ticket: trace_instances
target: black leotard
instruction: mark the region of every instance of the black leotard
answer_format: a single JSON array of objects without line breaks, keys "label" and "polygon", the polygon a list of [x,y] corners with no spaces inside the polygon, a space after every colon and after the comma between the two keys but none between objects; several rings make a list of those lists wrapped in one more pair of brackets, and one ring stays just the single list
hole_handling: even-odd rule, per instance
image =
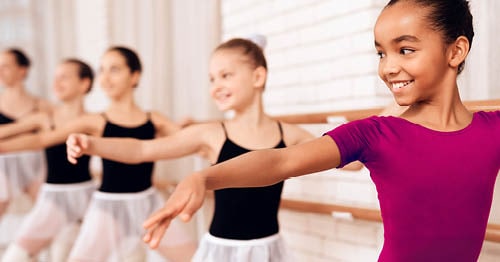
[{"label": "black leotard", "polygon": [[[246,240],[266,237],[275,234],[279,232],[279,227],[277,215],[280,202],[284,182],[280,182],[274,185],[263,187],[241,188],[232,188],[215,190],[215,204],[214,215],[209,230],[210,234],[217,237],[229,239]],[[224,125],[222,125],[226,136],[226,139],[221,149],[217,162],[218,163],[225,161],[251,151],[238,145],[228,138]],[[278,123],[281,137],[280,142],[273,148],[282,148],[286,146],[283,140],[282,128],[280,123]]]},{"label": "black leotard", "polygon": [[90,158],[87,154],[79,158],[77,164],[72,164],[67,160],[66,145],[65,143],[49,147],[45,149],[45,153],[47,165],[47,177],[46,182],[53,184],[61,184],[78,183],[92,180],[91,179],[89,168],[89,162]]},{"label": "black leotard", "polygon": [[[145,190],[152,186],[152,175],[154,164],[153,162],[148,162],[137,164],[126,164],[106,159],[102,159],[103,166],[102,183],[98,191],[113,193],[128,193],[144,191]],[[104,116],[106,119],[106,123],[102,137],[127,137],[141,139],[153,139],[155,135],[155,128],[148,113],[148,119],[145,123],[135,127],[125,127],[112,123]]]}]

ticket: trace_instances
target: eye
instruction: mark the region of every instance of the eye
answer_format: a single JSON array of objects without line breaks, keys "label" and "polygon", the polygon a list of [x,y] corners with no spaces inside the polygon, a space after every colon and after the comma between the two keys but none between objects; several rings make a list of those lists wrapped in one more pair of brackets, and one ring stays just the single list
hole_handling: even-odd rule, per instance
[{"label": "eye", "polygon": [[416,50],[409,49],[407,48],[403,48],[400,50],[400,54],[405,55],[407,55],[412,53]]},{"label": "eye", "polygon": [[229,73],[223,73],[222,76],[223,79],[225,79],[231,76],[233,74]]},{"label": "eye", "polygon": [[385,57],[385,53],[381,52],[383,51],[378,51],[377,54],[377,56],[381,59]]}]

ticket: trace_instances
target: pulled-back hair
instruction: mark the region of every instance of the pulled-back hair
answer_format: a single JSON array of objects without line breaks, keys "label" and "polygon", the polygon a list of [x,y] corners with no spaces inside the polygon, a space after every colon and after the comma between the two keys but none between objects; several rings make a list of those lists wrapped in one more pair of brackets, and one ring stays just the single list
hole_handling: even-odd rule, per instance
[{"label": "pulled-back hair", "polygon": [[225,50],[229,49],[234,50],[241,50],[242,54],[250,59],[253,66],[257,67],[262,66],[267,70],[267,62],[262,49],[258,45],[251,41],[246,39],[240,38],[233,38],[221,44],[216,48],[214,52],[221,50]]},{"label": "pulled-back hair", "polygon": [[17,48],[10,48],[6,50],[6,52],[11,54],[14,55],[16,63],[18,66],[26,68],[29,68],[31,64],[30,60],[24,52]]},{"label": "pulled-back hair", "polygon": [[142,72],[142,66],[139,57],[136,52],[129,48],[121,46],[114,46],[110,48],[109,47],[108,51],[116,51],[120,53],[125,59],[127,65],[132,73],[137,72]]},{"label": "pulled-back hair", "polygon": [[94,78],[94,74],[92,68],[86,63],[78,59],[74,58],[68,58],[63,61],[63,63],[69,63],[77,65],[78,69],[78,75],[80,79],[88,79],[90,80],[89,87],[87,91],[87,94],[91,89],[93,84]]},{"label": "pulled-back hair", "polygon": [[[474,35],[473,22],[473,18],[470,9],[469,2],[466,0],[390,0],[386,7],[390,6],[402,1],[413,3],[419,6],[429,8],[429,13],[426,18],[427,18],[432,28],[442,33],[444,42],[451,45],[458,37],[463,36],[467,38],[470,44],[469,49],[471,48]],[[459,65],[458,72],[459,74],[463,69],[465,61]]]}]

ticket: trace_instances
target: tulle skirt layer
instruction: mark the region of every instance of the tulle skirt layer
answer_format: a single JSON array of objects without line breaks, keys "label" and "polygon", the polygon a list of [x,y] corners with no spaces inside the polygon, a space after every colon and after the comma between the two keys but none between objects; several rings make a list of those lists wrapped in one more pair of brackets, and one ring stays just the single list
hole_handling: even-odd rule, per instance
[{"label": "tulle skirt layer", "polygon": [[[163,202],[162,198],[154,188],[136,193],[106,193],[98,191],[94,192],[91,203],[84,218],[84,221],[77,239],[70,255],[70,258],[78,261],[97,261],[102,262],[106,261],[111,262],[120,261],[141,261],[145,255],[146,246],[142,240],[145,231],[142,226],[147,217],[162,206]],[[174,220],[165,235],[160,246],[171,247],[184,244],[194,241],[180,222]]]},{"label": "tulle skirt layer", "polygon": [[0,201],[6,201],[16,196],[21,193],[32,183],[36,181],[44,181],[46,170],[46,166],[43,152],[39,151],[30,151],[28,152],[22,152],[10,154],[0,154]]},{"label": "tulle skirt layer", "polygon": [[267,237],[258,239],[246,240],[235,240],[219,238],[206,233],[203,237],[195,254],[192,261],[195,262],[231,262],[235,261],[242,262],[260,262],[264,261],[273,262],[287,262],[292,261],[291,255],[287,249],[283,240],[279,234],[277,234]]},{"label": "tulle skirt layer", "polygon": [[17,239],[52,239],[63,229],[67,226],[72,226],[81,222],[90,201],[92,193],[94,192],[96,187],[92,181],[87,182],[71,184],[43,184],[38,195],[35,205],[25,219],[18,232]]}]

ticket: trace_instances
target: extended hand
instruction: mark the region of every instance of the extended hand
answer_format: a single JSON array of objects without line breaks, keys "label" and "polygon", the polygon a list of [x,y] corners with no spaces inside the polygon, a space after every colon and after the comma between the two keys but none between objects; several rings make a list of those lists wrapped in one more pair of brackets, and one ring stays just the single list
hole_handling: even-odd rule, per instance
[{"label": "extended hand", "polygon": [[143,225],[147,232],[143,239],[152,248],[157,248],[165,232],[173,219],[178,215],[185,222],[189,221],[195,212],[202,206],[206,192],[205,182],[202,176],[196,173],[195,173],[180,182],[165,204],[164,207],[154,213],[145,221]]},{"label": "extended hand", "polygon": [[70,163],[75,164],[77,163],[77,158],[81,157],[84,153],[84,152],[88,147],[89,143],[88,140],[88,136],[84,134],[70,134],[67,139],[66,141],[67,153],[67,158]]}]

